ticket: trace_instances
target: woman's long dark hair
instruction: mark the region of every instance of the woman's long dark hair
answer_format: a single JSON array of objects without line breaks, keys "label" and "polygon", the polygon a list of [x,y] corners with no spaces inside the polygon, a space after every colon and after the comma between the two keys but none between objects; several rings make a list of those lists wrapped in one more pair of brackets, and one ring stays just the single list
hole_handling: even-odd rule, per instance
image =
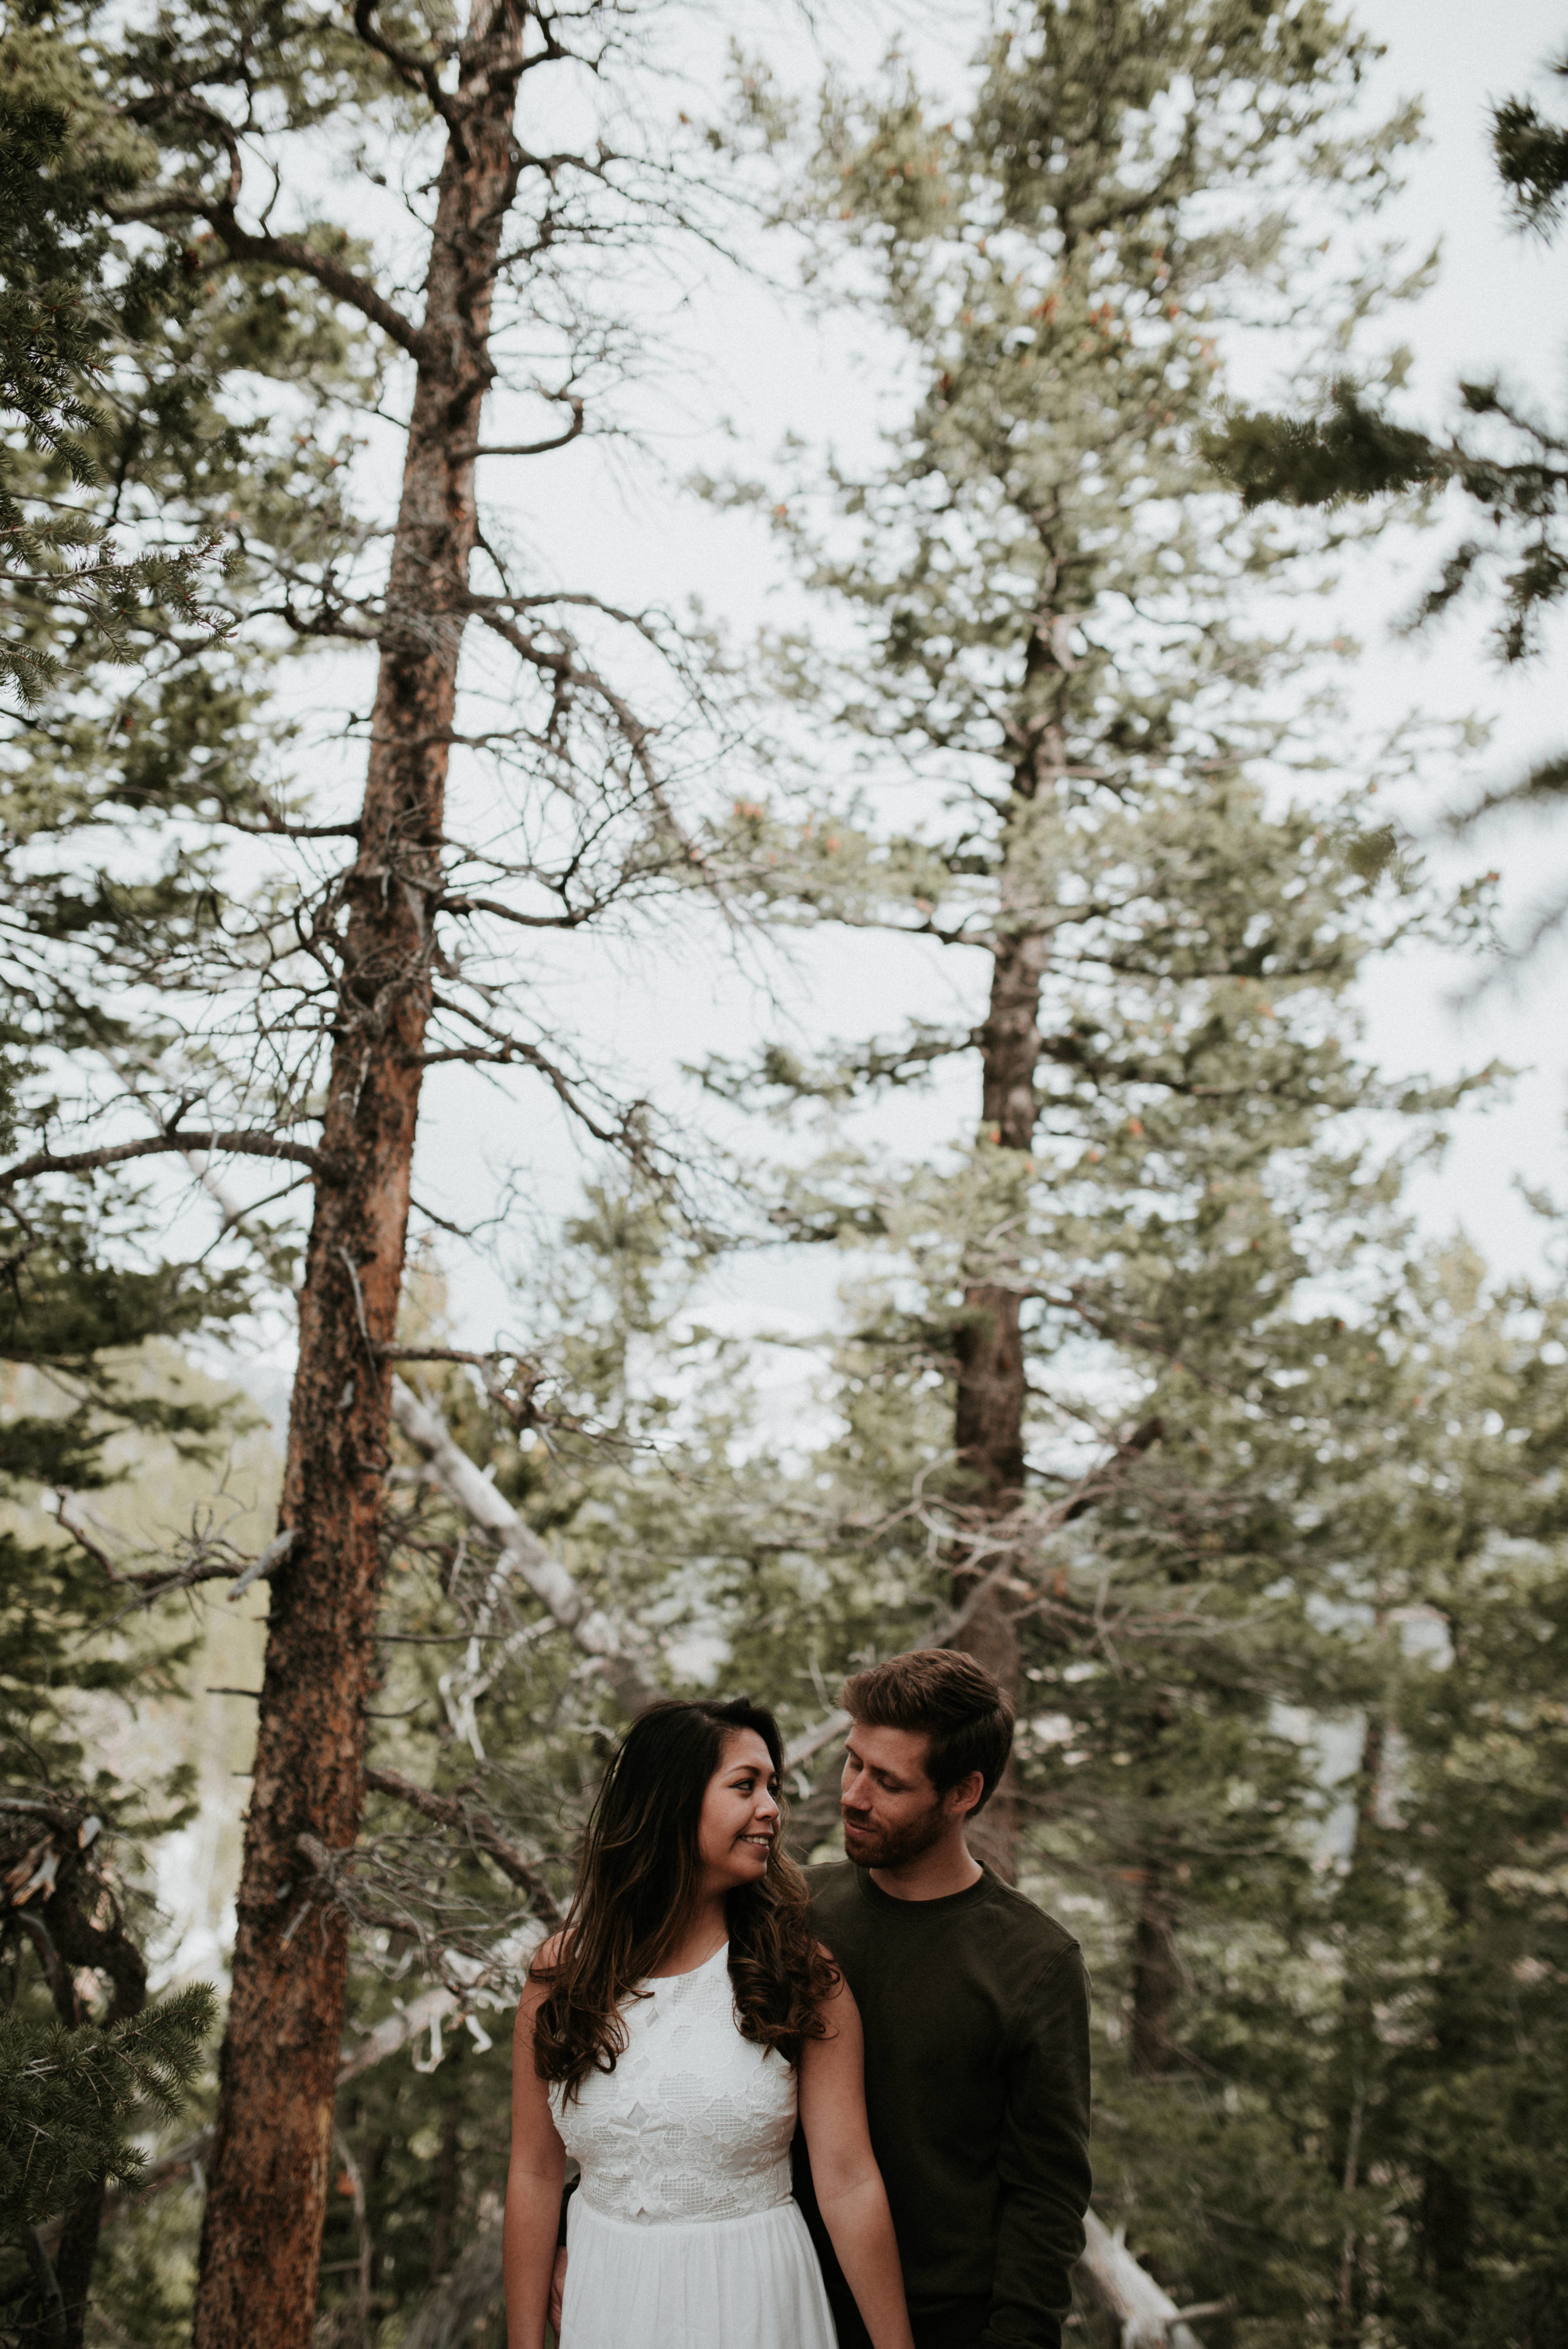
[{"label": "woman's long dark hair", "polygon": [[[577,1891],[552,1963],[533,1972],[550,1985],[534,2020],[534,2061],[540,2076],[574,2089],[592,2068],[610,2073],[628,2043],[619,2008],[672,1946],[696,1901],[700,1885],[699,1820],[707,1786],[722,1765],[725,1744],[738,1732],[755,1731],[769,1749],[776,1775],[782,1772],[782,1742],[772,1713],[743,1700],[659,1702],[637,1718],[609,1764],[585,1832]],[[782,1816],[763,1878],[726,1895],[729,1972],[741,2033],[796,2062],[803,2040],[826,2034],[820,2006],[840,1978],[810,1931],[805,1878],[781,1848]]]}]

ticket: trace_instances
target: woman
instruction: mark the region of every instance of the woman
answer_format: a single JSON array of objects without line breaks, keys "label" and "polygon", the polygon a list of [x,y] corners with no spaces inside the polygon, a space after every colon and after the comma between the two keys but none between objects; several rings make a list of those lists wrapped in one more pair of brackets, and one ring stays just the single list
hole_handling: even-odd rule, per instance
[{"label": "woman", "polygon": [[571,2199],[562,2349],[834,2349],[834,2327],[805,2223],[790,2196],[789,2146],[799,2114],[824,2220],[876,2349],[913,2349],[891,2217],[865,2127],[860,2017],[846,1985],[810,1930],[804,1879],[779,1847],[780,1736],[770,1713],[743,1702],[656,1704],[636,1721],[610,1765],[587,1831],[578,1892],[565,1929],[538,1953],[518,2014],[514,2045],[512,2144],[503,2238],[509,2349],[542,2349],[566,2156],[581,2164],[581,2188]]}]

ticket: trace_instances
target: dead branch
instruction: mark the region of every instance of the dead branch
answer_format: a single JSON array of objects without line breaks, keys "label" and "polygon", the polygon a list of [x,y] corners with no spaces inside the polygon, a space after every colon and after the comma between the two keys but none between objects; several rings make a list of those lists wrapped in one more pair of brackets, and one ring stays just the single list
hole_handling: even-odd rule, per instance
[{"label": "dead branch", "polygon": [[426,354],[426,339],[418,328],[359,274],[297,236],[250,233],[241,227],[232,198],[207,196],[195,190],[170,187],[134,202],[102,202],[105,216],[121,224],[203,221],[211,231],[228,259],[238,262],[257,262],[298,272],[315,280],[333,297],[356,309],[418,361]]},{"label": "dead branch", "polygon": [[396,1773],[371,1767],[364,1773],[366,1786],[465,1835],[475,1847],[490,1857],[512,1883],[527,1894],[531,1912],[552,1927],[561,1924],[561,1914],[556,1901],[541,1877],[518,1850],[490,1822],[456,1797],[444,1796],[417,1785]]},{"label": "dead branch", "polygon": [[62,1489],[57,1494],[57,1521],[101,1568],[111,1584],[135,1593],[124,1612],[149,1606],[163,1596],[211,1581],[228,1580],[234,1586],[227,1595],[232,1602],[260,1579],[270,1579],[289,1556],[296,1538],[294,1528],[284,1529],[255,1557],[245,1557],[222,1539],[193,1530],[187,1557],[177,1565],[131,1569],[119,1567],[98,1537],[109,1531],[88,1509],[78,1495]]},{"label": "dead branch", "polygon": [[[587,1597],[452,1438],[438,1410],[396,1380],[392,1410],[400,1432],[426,1455],[436,1479],[470,1522],[512,1556],[524,1580],[582,1649],[603,1662],[626,1710],[634,1714],[664,1693],[648,1682],[624,1630],[607,1614],[591,1610]],[[920,1648],[944,1646],[955,1638],[991,1591],[1016,1576],[1018,1553],[1026,1542],[1071,1522],[1107,1495],[1128,1467],[1161,1439],[1163,1423],[1151,1419],[1116,1446],[1109,1460],[1089,1473],[1043,1516],[989,1523],[975,1564],[989,1552],[996,1560],[975,1578],[959,1606],[914,1643]],[[785,1750],[785,1770],[799,1768],[849,1728],[850,1716],[839,1708],[790,1741]]]},{"label": "dead branch", "polygon": [[[441,1361],[478,1368],[489,1399],[521,1430],[535,1426],[542,1416],[531,1401],[545,1374],[523,1357],[505,1350],[482,1353],[455,1348],[387,1343],[377,1350],[383,1359],[397,1361]],[[515,1365],[509,1378],[502,1380],[500,1367],[509,1361]]]},{"label": "dead branch", "polygon": [[[1183,2320],[1183,2312],[1127,2248],[1119,2231],[1112,2233],[1090,2208],[1085,2216],[1086,2247],[1074,2279],[1095,2305],[1111,2316],[1119,2326],[1121,2349],[1202,2349],[1201,2343]],[[1203,2307],[1202,2313],[1219,2313],[1220,2304]]]},{"label": "dead branch", "polygon": [[332,1180],[332,1167],[321,1152],[310,1146],[255,1132],[195,1133],[170,1128],[141,1140],[76,1153],[39,1153],[0,1172],[0,1194],[42,1174],[83,1173],[153,1155],[201,1152],[289,1160],[307,1166],[320,1179]]},{"label": "dead branch", "polygon": [[525,1584],[583,1652],[599,1664],[626,1713],[634,1716],[667,1693],[649,1677],[630,1629],[594,1603],[451,1437],[440,1412],[398,1380],[393,1381],[393,1416],[401,1433],[426,1458],[434,1479],[473,1526],[496,1542]]}]

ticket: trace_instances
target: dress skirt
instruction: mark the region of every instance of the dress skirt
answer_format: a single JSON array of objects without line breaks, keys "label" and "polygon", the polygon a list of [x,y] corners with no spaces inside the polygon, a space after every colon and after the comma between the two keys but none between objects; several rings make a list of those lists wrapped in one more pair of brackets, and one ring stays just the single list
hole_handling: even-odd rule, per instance
[{"label": "dress skirt", "polygon": [[802,2215],[792,2199],[742,2217],[694,2223],[637,2223],[609,2217],[593,2209],[578,2191],[568,2207],[568,2262],[559,2349],[836,2349],[836,2336],[821,2274]]}]

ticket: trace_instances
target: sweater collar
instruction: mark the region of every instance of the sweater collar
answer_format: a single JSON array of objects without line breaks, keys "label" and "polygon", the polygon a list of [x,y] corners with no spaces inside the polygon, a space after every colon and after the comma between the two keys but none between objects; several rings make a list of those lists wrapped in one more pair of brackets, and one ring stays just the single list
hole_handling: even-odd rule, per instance
[{"label": "sweater collar", "polygon": [[927,1918],[945,1916],[978,1903],[1000,1880],[981,1862],[981,1875],[973,1884],[955,1893],[924,1900],[906,1900],[889,1894],[874,1884],[870,1870],[857,1868],[854,1871],[860,1893],[868,1905],[882,1912],[896,1911]]}]

